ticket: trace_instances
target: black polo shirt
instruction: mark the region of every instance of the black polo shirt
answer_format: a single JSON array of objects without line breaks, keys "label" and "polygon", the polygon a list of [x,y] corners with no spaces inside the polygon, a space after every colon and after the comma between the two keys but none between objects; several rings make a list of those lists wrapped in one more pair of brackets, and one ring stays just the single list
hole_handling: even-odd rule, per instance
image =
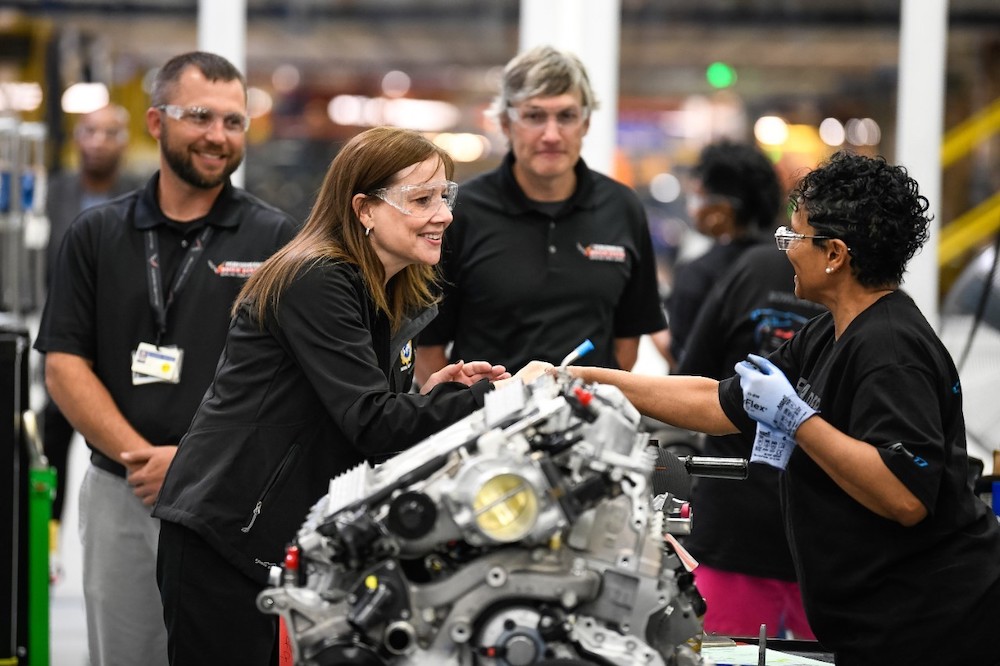
[{"label": "black polo shirt", "polygon": [[505,365],[513,373],[534,358],[557,363],[587,337],[596,347],[586,358],[586,364],[616,368],[613,339],[638,336],[666,328],[659,300],[654,257],[645,211],[633,190],[588,168],[581,158],[576,165],[577,189],[559,208],[529,200],[513,178],[514,155],[509,154],[498,168],[477,177],[461,187],[452,225],[447,229],[442,266],[446,282],[439,315],[420,336],[420,345],[441,345],[453,341],[451,359],[484,360]]},{"label": "black polo shirt", "polygon": [[[228,183],[204,218],[183,224],[164,217],[156,198],[158,172],[145,187],[82,213],[72,225],[61,248],[35,346],[40,352],[65,352],[87,358],[128,422],[153,445],[178,444],[212,379],[229,325],[231,305],[249,273],[293,236],[296,227],[288,215]],[[208,224],[215,230],[167,312],[167,329],[160,344],[175,345],[184,351],[180,382],[132,385],[131,354],[140,342],[156,343],[157,328],[147,286],[145,232],[153,229],[159,242],[159,262],[166,293],[190,245]],[[116,467],[96,451],[92,457],[99,466],[124,474],[123,467]]]}]

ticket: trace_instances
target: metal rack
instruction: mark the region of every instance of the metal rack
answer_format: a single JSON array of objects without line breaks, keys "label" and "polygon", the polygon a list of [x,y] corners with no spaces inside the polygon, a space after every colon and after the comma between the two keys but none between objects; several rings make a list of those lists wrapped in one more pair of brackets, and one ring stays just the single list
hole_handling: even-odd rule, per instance
[{"label": "metal rack", "polygon": [[47,133],[44,123],[22,122],[14,116],[0,116],[0,311],[10,312],[15,318],[20,318],[24,313],[39,308],[44,299],[44,249],[48,241],[49,225],[45,213],[45,190],[47,178],[45,163],[45,144]]}]

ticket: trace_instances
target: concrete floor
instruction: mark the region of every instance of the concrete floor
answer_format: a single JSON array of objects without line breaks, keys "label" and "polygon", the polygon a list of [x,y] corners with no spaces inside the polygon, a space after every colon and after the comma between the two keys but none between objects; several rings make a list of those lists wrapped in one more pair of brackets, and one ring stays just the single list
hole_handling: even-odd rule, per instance
[{"label": "concrete floor", "polygon": [[59,546],[59,557],[62,574],[51,588],[50,605],[50,663],[54,666],[88,666],[86,622],[82,586],[82,568],[79,536],[77,528],[78,518],[77,498],[83,474],[89,464],[88,452],[80,435],[75,435],[70,448],[67,493],[63,513],[63,520]]}]

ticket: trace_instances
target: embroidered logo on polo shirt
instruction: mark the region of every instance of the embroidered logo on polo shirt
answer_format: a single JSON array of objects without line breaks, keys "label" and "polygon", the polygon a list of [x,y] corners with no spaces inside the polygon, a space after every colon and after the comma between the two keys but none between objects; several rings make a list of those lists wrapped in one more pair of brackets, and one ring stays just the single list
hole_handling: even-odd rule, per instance
[{"label": "embroidered logo on polo shirt", "polygon": [[251,276],[262,263],[258,261],[254,262],[250,261],[225,261],[218,264],[208,261],[209,268],[217,275],[221,277],[230,277],[247,278]]},{"label": "embroidered logo on polo shirt", "polygon": [[402,371],[407,371],[414,361],[414,356],[412,340],[409,340],[402,348],[399,355]]},{"label": "embroidered logo on polo shirt", "polygon": [[622,263],[626,261],[626,253],[624,247],[615,245],[597,244],[592,244],[584,247],[577,242],[577,248],[584,256],[593,261],[600,261]]}]

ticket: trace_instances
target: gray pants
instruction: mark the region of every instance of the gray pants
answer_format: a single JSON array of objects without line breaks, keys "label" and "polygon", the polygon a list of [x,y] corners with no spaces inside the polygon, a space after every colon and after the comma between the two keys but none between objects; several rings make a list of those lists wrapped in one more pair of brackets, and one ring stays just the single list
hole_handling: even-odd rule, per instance
[{"label": "gray pants", "polygon": [[87,471],[81,487],[79,509],[83,562],[83,582],[91,666],[167,666],[167,642],[161,602],[156,580],[156,559],[160,521],[151,517],[151,508],[144,506],[124,479],[91,465]]}]

